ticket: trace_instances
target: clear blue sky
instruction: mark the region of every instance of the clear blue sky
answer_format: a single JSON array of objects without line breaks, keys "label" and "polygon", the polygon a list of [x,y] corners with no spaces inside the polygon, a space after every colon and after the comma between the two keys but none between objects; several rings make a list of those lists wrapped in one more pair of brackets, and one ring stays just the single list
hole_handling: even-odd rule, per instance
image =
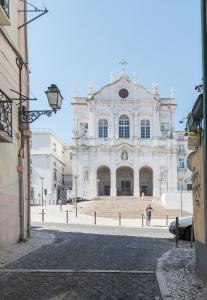
[{"label": "clear blue sky", "polygon": [[[32,128],[50,128],[65,142],[70,142],[73,128],[73,116],[71,107],[72,87],[77,86],[79,96],[87,95],[88,82],[93,81],[97,90],[109,81],[109,75],[112,71],[117,77],[120,72],[119,61],[123,58],[128,60],[127,72],[130,76],[137,71],[139,82],[151,91],[152,81],[160,83],[160,95],[168,98],[170,87],[174,87],[176,91],[177,110],[176,127],[182,129],[177,122],[189,112],[197,96],[194,86],[201,83],[201,44],[200,21],[200,1],[196,0],[93,0],[43,0],[49,11],[46,15],[28,25],[29,33],[30,66],[31,74],[31,92],[38,98],[38,102],[32,104],[32,109],[49,109],[44,91],[52,83],[57,84],[65,98],[61,111],[49,118],[42,116],[39,120],[32,124]],[[37,0],[31,2],[41,7],[43,1]]]}]

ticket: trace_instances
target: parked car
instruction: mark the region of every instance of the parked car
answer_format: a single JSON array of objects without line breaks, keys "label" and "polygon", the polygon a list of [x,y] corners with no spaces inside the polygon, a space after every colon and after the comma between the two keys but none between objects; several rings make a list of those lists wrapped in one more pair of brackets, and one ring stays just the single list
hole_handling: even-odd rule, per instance
[{"label": "parked car", "polygon": [[[192,220],[192,216],[187,216],[189,217],[180,217],[178,220],[179,229],[178,230],[179,238],[181,238],[189,241],[191,240],[191,236]],[[173,234],[175,235],[176,233],[176,220],[173,220],[169,225],[169,231]]]},{"label": "parked car", "polygon": [[[71,204],[73,204],[75,202],[75,198],[69,198],[66,202],[66,203]],[[82,197],[77,197],[77,202],[88,201],[88,200]]]}]

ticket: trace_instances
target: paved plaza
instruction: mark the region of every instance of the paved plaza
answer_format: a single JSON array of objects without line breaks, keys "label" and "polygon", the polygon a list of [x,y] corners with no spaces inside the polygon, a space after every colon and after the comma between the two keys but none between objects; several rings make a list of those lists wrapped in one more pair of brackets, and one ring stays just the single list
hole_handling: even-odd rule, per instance
[{"label": "paved plaza", "polygon": [[13,262],[3,266],[0,270],[0,299],[79,299],[83,300],[100,299],[157,299],[154,297],[160,297],[160,293],[155,272],[158,258],[164,253],[174,247],[174,241],[166,229],[149,229],[117,228],[113,227],[54,224],[45,224],[43,228],[41,224],[36,224],[34,230],[38,232],[48,233],[55,236],[54,241],[20,258]]}]

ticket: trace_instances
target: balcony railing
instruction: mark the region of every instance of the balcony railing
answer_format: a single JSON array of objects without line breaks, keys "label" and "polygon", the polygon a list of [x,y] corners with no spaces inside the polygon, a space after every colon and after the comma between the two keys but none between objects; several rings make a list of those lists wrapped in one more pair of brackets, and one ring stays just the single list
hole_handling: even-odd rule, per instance
[{"label": "balcony railing", "polygon": [[9,142],[12,137],[12,103],[10,99],[5,95],[1,89],[0,91],[0,141]]},{"label": "balcony railing", "polygon": [[185,156],[187,152],[186,150],[180,150],[178,149],[177,151],[178,155],[183,156]]},{"label": "balcony railing", "polygon": [[7,16],[9,17],[9,0],[0,0],[0,5],[3,9]]}]

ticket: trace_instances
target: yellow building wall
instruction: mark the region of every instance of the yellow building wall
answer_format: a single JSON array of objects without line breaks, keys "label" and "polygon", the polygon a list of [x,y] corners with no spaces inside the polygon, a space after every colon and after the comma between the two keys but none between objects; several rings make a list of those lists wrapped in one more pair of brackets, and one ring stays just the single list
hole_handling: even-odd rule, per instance
[{"label": "yellow building wall", "polygon": [[194,221],[194,228],[195,240],[201,242],[201,243],[205,243],[205,218],[204,214],[205,210],[204,201],[204,192],[203,188],[204,184],[203,171],[203,151],[202,147],[199,147],[199,148],[194,154],[191,162],[192,178],[193,201]]}]

